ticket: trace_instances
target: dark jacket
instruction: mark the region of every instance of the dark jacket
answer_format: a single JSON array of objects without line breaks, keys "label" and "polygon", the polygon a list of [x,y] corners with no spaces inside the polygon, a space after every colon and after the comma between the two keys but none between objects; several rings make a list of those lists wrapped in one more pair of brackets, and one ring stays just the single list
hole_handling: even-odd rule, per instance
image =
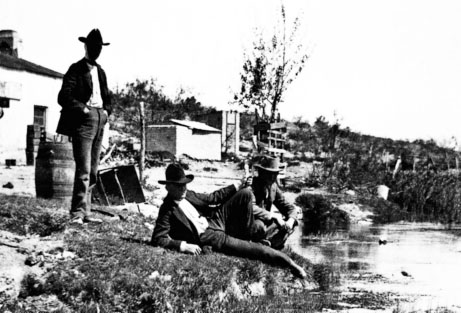
[{"label": "dark jacket", "polygon": [[[151,243],[155,246],[159,246],[178,250],[182,241],[186,241],[188,243],[200,245],[198,234],[185,215],[174,200],[167,196],[164,201],[160,209],[155,228],[152,236]],[[237,191],[234,185],[231,185],[208,194],[202,193],[197,193],[188,189],[186,195],[186,199],[196,208],[198,212],[204,216],[211,217],[215,211],[234,195]]]},{"label": "dark jacket", "polygon": [[270,186],[268,194],[266,196],[265,188],[262,182],[256,177],[253,180],[252,187],[253,193],[255,197],[254,201],[253,210],[256,219],[259,219],[265,222],[270,222],[270,213],[272,205],[274,205],[286,219],[291,218],[295,219],[295,226],[297,223],[297,211],[296,207],[285,199],[281,190],[275,182]]},{"label": "dark jacket", "polygon": [[[81,123],[85,113],[83,111],[92,94],[93,86],[90,71],[85,58],[76,63],[72,64],[67,72],[64,76],[62,86],[58,96],[58,103],[62,106],[61,115],[57,129],[57,133],[70,136],[73,136],[76,128]],[[103,100],[103,107],[110,115],[111,111],[111,104],[110,93],[107,84],[106,74],[105,73],[99,64],[97,64],[98,74],[102,100]]]}]

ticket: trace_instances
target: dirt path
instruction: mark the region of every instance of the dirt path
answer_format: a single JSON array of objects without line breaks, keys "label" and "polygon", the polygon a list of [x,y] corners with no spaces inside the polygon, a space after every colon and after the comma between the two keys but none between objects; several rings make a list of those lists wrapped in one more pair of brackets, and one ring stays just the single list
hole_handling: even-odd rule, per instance
[{"label": "dirt path", "polygon": [[[34,166],[14,166],[10,168],[4,166],[0,166],[0,194],[10,195],[35,196],[35,170]],[[13,184],[13,188],[2,187],[9,183]]]},{"label": "dirt path", "polygon": [[61,251],[61,257],[64,250],[64,243],[62,239],[58,238],[50,238],[44,239],[37,236],[32,236],[28,237],[15,235],[9,232],[0,230],[0,298],[17,297],[20,291],[20,284],[24,276],[28,274],[33,274],[40,276],[45,272],[47,268],[51,266],[49,254],[50,251]]}]

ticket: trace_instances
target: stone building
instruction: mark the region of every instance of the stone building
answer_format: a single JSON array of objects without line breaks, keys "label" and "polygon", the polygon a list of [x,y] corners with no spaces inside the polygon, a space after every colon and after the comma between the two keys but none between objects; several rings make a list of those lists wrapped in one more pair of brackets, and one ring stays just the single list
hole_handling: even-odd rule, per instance
[{"label": "stone building", "polygon": [[165,125],[152,125],[147,127],[146,134],[146,151],[158,152],[167,151],[176,156],[186,154],[191,157],[199,159],[216,160],[221,160],[221,130],[209,126],[200,122],[170,119],[171,124]]},{"label": "stone building", "polygon": [[57,103],[57,96],[62,83],[62,74],[20,58],[22,42],[17,33],[12,30],[0,30],[0,164],[8,160],[15,160],[16,164],[26,164],[26,151],[32,149],[36,149],[40,130],[44,130],[49,133],[55,133],[60,113],[60,107]]}]

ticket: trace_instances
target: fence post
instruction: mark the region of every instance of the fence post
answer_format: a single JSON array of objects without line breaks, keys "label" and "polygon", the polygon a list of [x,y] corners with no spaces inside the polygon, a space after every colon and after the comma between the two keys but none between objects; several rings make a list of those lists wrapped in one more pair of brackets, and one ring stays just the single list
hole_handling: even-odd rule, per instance
[{"label": "fence post", "polygon": [[145,137],[146,139],[145,132],[145,118],[144,103],[145,102],[141,101],[139,102],[140,118],[141,138],[141,145],[140,152],[139,167],[140,179],[141,185],[143,182],[143,176],[145,160]]}]

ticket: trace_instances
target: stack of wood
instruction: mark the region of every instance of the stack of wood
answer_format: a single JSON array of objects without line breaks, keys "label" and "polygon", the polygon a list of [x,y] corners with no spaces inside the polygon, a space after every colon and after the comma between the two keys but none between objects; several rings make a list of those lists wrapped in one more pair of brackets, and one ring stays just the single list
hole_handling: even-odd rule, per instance
[{"label": "stack of wood", "polygon": [[26,151],[26,165],[34,165],[36,156],[39,149],[40,142],[48,142],[63,143],[68,142],[67,136],[55,135],[55,136],[48,132],[46,132],[44,127],[40,125],[33,124],[27,126]]},{"label": "stack of wood", "polygon": [[41,133],[41,126],[39,125],[27,125],[26,151],[26,164],[29,165],[34,165],[35,159],[37,154],[40,141]]}]

